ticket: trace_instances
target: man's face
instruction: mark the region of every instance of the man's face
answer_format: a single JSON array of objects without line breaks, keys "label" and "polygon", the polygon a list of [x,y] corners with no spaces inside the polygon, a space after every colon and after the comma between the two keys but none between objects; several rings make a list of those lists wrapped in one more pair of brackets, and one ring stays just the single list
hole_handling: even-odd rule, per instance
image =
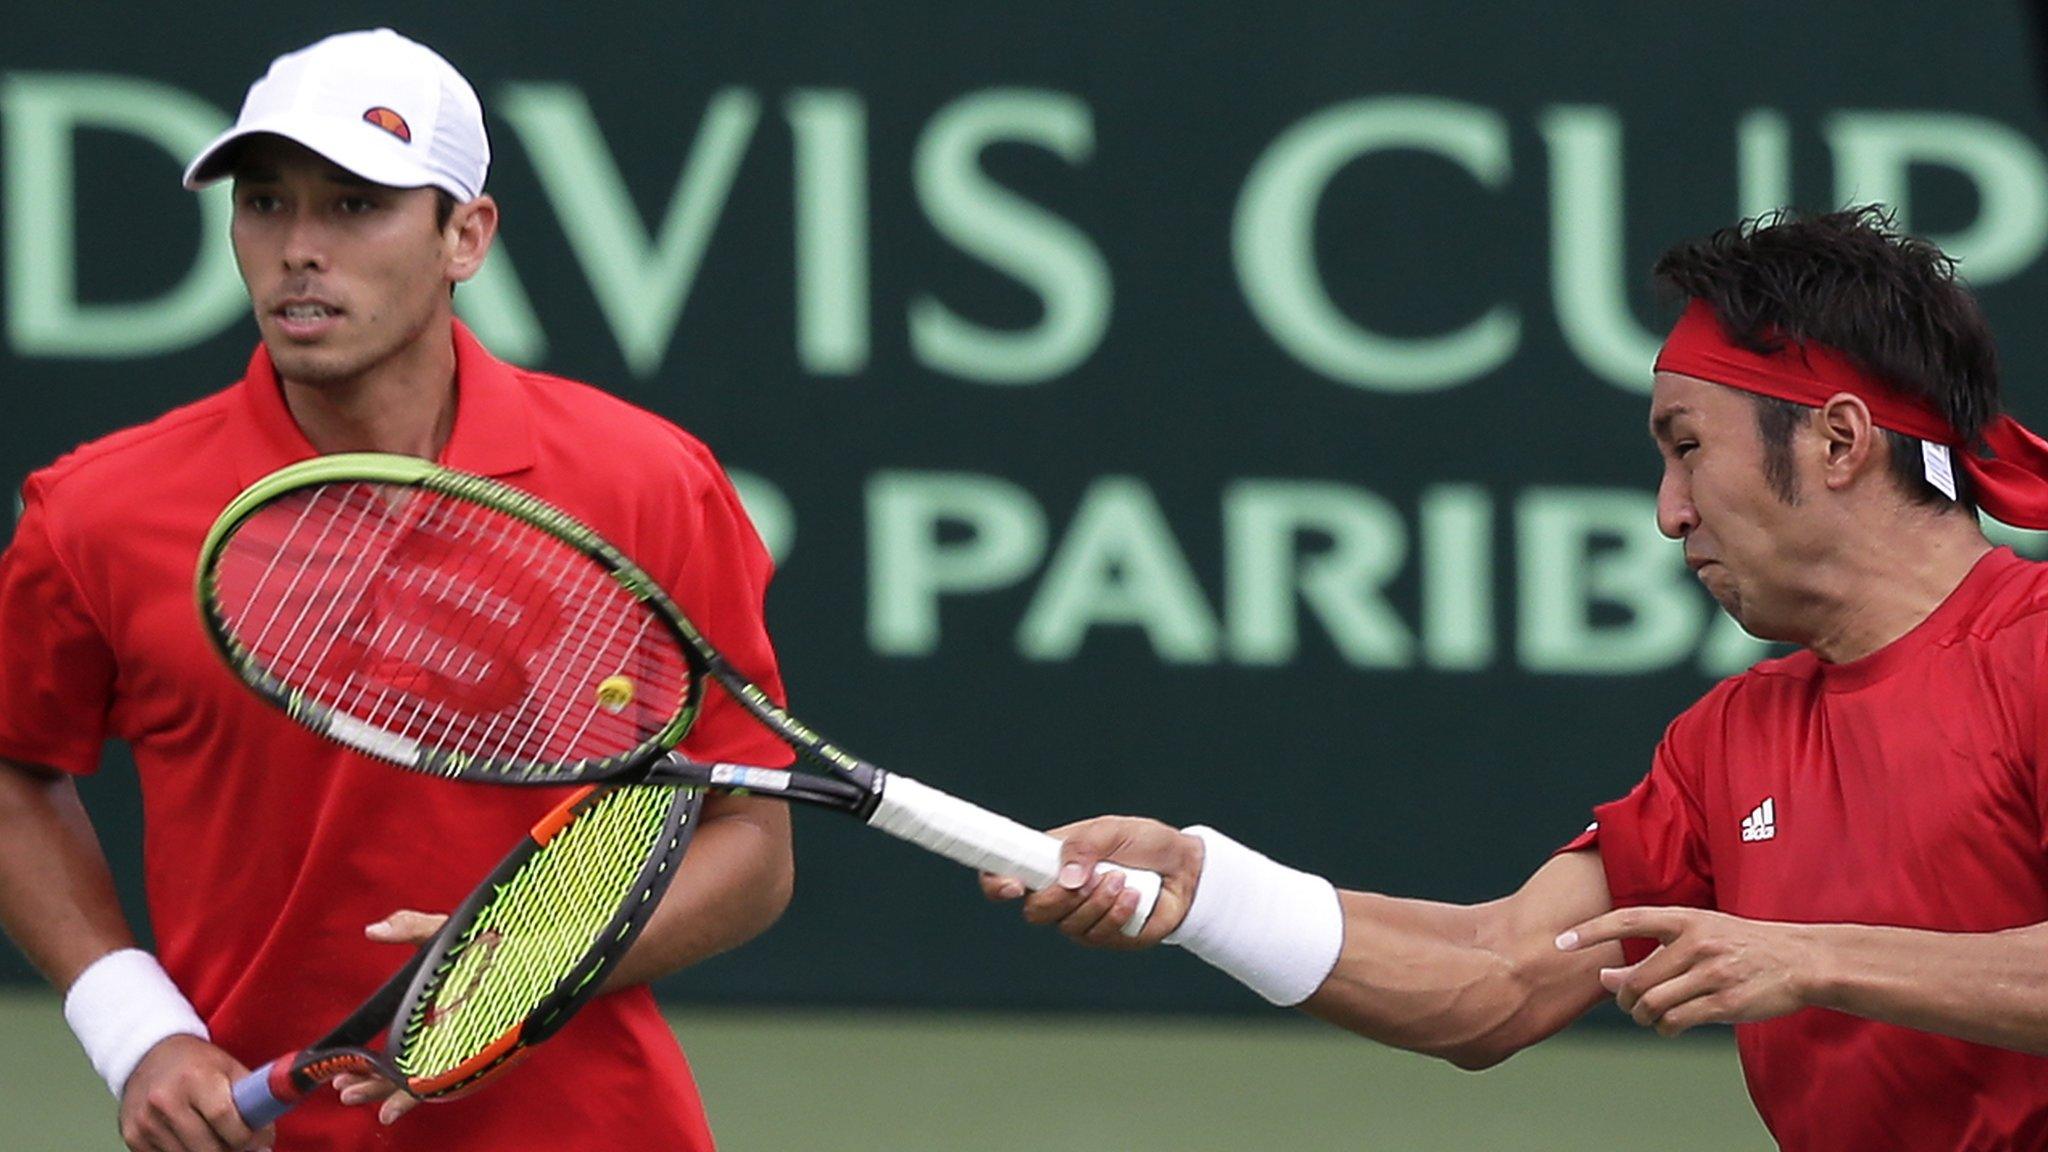
[{"label": "man's face", "polygon": [[413,345],[447,309],[453,237],[436,224],[437,197],[433,189],[397,189],[366,182],[300,145],[273,136],[251,139],[235,165],[232,240],[239,268],[250,295],[259,329],[279,375],[298,384],[323,385],[352,381]]},{"label": "man's face", "polygon": [[[1806,585],[1818,527],[1807,505],[1774,491],[1765,474],[1765,452],[1754,402],[1743,392],[1688,376],[1659,371],[1653,388],[1650,426],[1664,463],[1656,507],[1660,531],[1684,544],[1687,564],[1724,609],[1755,636],[1801,643],[1812,589]],[[1793,465],[1794,492],[1811,489],[1800,475],[1796,450]],[[1794,448],[1809,431],[1794,430]]]}]

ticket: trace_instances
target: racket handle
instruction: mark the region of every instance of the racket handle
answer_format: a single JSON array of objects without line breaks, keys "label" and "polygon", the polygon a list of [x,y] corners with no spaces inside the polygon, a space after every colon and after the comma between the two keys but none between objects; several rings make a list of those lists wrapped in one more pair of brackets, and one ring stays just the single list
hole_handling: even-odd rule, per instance
[{"label": "racket handle", "polygon": [[[1061,840],[907,777],[889,773],[869,825],[980,871],[1019,877],[1034,891],[1052,887],[1061,865]],[[1136,935],[1146,923],[1159,895],[1161,880],[1155,872],[1104,862],[1097,865],[1097,876],[1121,871],[1127,888],[1139,892],[1138,910],[1122,929],[1124,935]]]},{"label": "racket handle", "polygon": [[270,1083],[272,1072],[282,1061],[274,1061],[255,1070],[235,1083],[232,1092],[234,1102],[244,1122],[253,1130],[262,1128],[272,1123],[295,1106],[298,1099],[284,1100],[275,1094]]}]

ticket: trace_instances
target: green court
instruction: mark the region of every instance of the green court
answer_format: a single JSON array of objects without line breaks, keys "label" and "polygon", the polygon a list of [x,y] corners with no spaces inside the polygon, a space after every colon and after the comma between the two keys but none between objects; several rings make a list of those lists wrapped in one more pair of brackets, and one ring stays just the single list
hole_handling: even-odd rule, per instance
[{"label": "green court", "polygon": [[[1652,1147],[1669,1152],[1747,1152],[1771,1147],[1744,1094],[1727,1032],[1675,1041],[1608,1030],[1579,1030],[1479,1075],[1357,1041],[1323,1025],[1293,1017],[1241,1022],[968,1014],[679,1011],[670,1016],[697,1068],[721,1146],[731,1152],[881,1152],[1171,1152],[1344,1149],[1448,1152]],[[65,1029],[53,997],[15,992],[0,994],[0,1144],[10,1152],[72,1152],[117,1148],[110,1103]],[[802,1093],[778,1093],[787,1084],[804,1084]]]}]

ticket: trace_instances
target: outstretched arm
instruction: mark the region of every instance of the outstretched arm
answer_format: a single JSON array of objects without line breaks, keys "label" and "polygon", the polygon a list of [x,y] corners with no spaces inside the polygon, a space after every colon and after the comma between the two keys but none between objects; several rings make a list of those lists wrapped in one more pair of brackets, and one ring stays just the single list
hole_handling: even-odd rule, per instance
[{"label": "outstretched arm", "polygon": [[[1342,938],[1331,967],[1299,1007],[1373,1040],[1444,1058],[1463,1067],[1484,1068],[1557,1031],[1606,996],[1598,971],[1621,964],[1619,944],[1607,943],[1564,952],[1557,945],[1558,934],[1612,907],[1598,852],[1584,851],[1554,856],[1513,895],[1472,907],[1350,891],[1335,894]],[[1111,948],[1148,946],[1179,931],[1190,914],[1202,921],[1201,888],[1207,853],[1203,840],[1152,821],[1105,817],[1054,831],[1068,842],[1064,856],[1073,865],[1053,888],[1029,896],[1010,878],[985,877],[984,889],[993,899],[1023,898],[1026,919],[1053,925],[1084,943]],[[1165,887],[1152,919],[1134,941],[1119,935],[1135,904],[1112,875],[1095,881],[1093,865],[1104,858],[1160,871]],[[1218,957],[1198,942],[1193,950],[1237,974],[1291,966],[1289,933],[1313,928],[1285,917],[1242,935],[1260,955]],[[1204,938],[1232,937],[1230,924],[1192,924]],[[1255,912],[1271,904],[1252,897],[1240,905]]]},{"label": "outstretched arm", "polygon": [[1598,978],[1600,968],[1622,963],[1618,944],[1565,953],[1555,943],[1561,930],[1610,906],[1606,879],[1597,852],[1582,851],[1553,856],[1515,894],[1477,906],[1462,906],[1351,891],[1339,892],[1345,923],[1345,944],[1328,979],[1301,1007],[1312,1014],[1380,1042],[1437,1056],[1468,1069],[1490,1066],[1562,1029],[1607,995]]}]

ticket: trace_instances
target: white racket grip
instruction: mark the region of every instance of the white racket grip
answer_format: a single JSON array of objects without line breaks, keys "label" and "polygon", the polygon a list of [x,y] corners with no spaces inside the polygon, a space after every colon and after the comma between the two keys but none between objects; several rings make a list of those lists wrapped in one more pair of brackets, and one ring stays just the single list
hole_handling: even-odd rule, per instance
[{"label": "white racket grip", "polygon": [[[1052,886],[1060,867],[1061,840],[902,775],[886,776],[877,808],[869,820],[869,825],[977,870],[1017,877],[1035,891]],[[1155,872],[1104,862],[1096,867],[1097,876],[1121,871],[1127,888],[1138,892],[1139,902],[1134,916],[1121,928],[1124,935],[1136,935],[1143,927],[1155,905],[1162,881]]]}]

